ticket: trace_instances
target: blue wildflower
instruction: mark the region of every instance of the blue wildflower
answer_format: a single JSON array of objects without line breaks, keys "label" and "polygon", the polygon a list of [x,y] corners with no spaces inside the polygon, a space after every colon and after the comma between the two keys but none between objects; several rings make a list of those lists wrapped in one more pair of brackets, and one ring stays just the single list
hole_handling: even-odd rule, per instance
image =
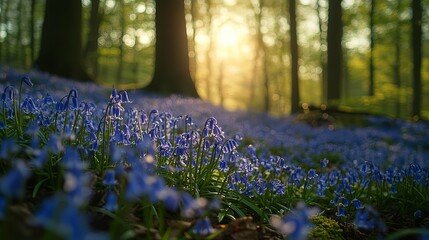
[{"label": "blue wildflower", "polygon": [[215,232],[215,230],[212,226],[209,218],[207,217],[205,217],[205,218],[197,220],[195,226],[193,230],[194,234],[201,236],[204,236],[209,235]]},{"label": "blue wildflower", "polygon": [[105,176],[105,177],[102,182],[104,186],[112,187],[118,183],[118,182],[115,178],[115,171],[111,169],[110,169],[106,171]]},{"label": "blue wildflower", "polygon": [[20,198],[24,197],[25,189],[25,183],[31,173],[30,170],[24,162],[19,160],[14,163],[14,167],[5,174],[0,180],[0,191],[3,195],[13,199]]},{"label": "blue wildflower", "polygon": [[283,235],[288,237],[289,239],[296,240],[301,240],[306,239],[308,232],[313,228],[310,222],[310,218],[315,215],[320,211],[316,208],[307,208],[303,202],[299,202],[297,206],[297,210],[293,211],[288,215],[282,218],[282,217],[276,215],[272,216],[270,220],[270,224]]},{"label": "blue wildflower", "polygon": [[32,86],[33,88],[33,84],[29,77],[30,76],[25,76],[23,77],[22,77],[21,81],[25,83],[25,84],[31,88]]},{"label": "blue wildflower", "polygon": [[5,197],[4,199],[4,197],[0,196],[0,221],[4,219],[7,205],[7,201]]},{"label": "blue wildflower", "polygon": [[116,211],[118,208],[118,198],[117,194],[113,191],[108,191],[108,192],[105,198],[105,203],[104,208],[109,211],[112,212]]},{"label": "blue wildflower", "polygon": [[422,211],[420,210],[416,210],[413,215],[414,215],[415,218],[421,218],[422,216]]}]

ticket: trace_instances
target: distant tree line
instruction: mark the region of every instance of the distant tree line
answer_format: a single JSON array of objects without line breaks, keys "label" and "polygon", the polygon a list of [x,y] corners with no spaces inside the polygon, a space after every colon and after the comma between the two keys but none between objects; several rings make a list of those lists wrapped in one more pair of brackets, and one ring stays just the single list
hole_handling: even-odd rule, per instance
[{"label": "distant tree line", "polygon": [[[299,112],[301,103],[324,104],[337,107],[350,106],[356,109],[366,105],[368,110],[377,112],[389,105],[391,115],[429,118],[429,100],[424,98],[428,90],[429,63],[427,15],[428,0],[394,1],[356,1],[352,3],[339,0],[287,1],[263,0],[242,1],[238,0],[233,4],[218,0],[197,0],[188,2],[173,0],[158,1],[154,0],[92,0],[72,1],[0,0],[0,63],[26,69],[32,67],[68,78],[127,86],[142,87],[165,94],[181,94],[196,97],[200,96],[211,101],[226,105],[226,100],[234,97],[248,108],[255,108],[272,113]],[[233,21],[235,15],[240,15],[248,21],[252,52],[247,58],[242,59],[242,66],[253,62],[253,68],[243,77],[246,88],[237,95],[231,87],[231,81],[223,81],[233,76],[227,74],[234,56],[219,58],[218,50],[219,29]],[[315,20],[317,31],[307,32],[306,26]],[[202,35],[207,38],[203,46],[199,41]],[[221,14],[232,14],[227,18],[220,18]],[[369,42],[366,48],[362,49],[364,41]],[[363,37],[360,31],[368,31]]]}]

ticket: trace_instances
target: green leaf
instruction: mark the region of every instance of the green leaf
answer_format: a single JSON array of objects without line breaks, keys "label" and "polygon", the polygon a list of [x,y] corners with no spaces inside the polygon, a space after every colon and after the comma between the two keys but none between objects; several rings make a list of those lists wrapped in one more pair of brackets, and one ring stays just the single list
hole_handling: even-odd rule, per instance
[{"label": "green leaf", "polygon": [[32,193],[32,198],[35,198],[40,188],[45,181],[49,180],[49,178],[44,178],[44,179],[38,182],[35,186]]}]

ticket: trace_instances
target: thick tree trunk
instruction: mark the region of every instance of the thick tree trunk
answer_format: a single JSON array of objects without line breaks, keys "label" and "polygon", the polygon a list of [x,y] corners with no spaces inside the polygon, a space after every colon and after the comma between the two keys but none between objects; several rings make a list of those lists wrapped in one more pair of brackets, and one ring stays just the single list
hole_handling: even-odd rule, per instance
[{"label": "thick tree trunk", "polygon": [[38,58],[35,63],[35,66],[44,71],[64,77],[71,78],[78,80],[86,81],[91,80],[84,70],[82,52],[82,10],[81,1],[76,0],[72,1],[61,0],[46,0],[45,11],[45,18],[43,23],[40,50]]},{"label": "thick tree trunk", "polygon": [[98,75],[98,41],[100,25],[103,18],[103,14],[101,13],[100,6],[100,0],[91,0],[91,5],[89,23],[89,29],[88,36],[84,52],[84,57],[86,65],[89,69],[88,69],[91,76],[96,79]]},{"label": "thick tree trunk", "polygon": [[421,91],[422,93],[421,86],[422,88],[421,79],[421,72],[422,56],[421,52],[422,38],[422,11],[423,13],[422,7],[421,0],[412,0],[412,13],[413,11],[412,20],[412,40],[413,62],[413,93],[412,116],[420,119],[421,103]]},{"label": "thick tree trunk", "polygon": [[291,44],[290,42],[291,58],[291,114],[296,113],[300,111],[299,100],[300,102],[299,87],[298,62],[298,46],[297,33],[296,10],[296,0],[289,0],[289,5],[290,27],[290,38]]},{"label": "thick tree trunk", "polygon": [[328,23],[328,32],[327,36],[328,50],[328,59],[327,68],[328,74],[327,99],[329,104],[337,104],[340,99],[341,95],[341,90],[342,68],[343,67],[342,60],[342,36],[343,32],[342,13],[341,0],[329,0]]},{"label": "thick tree trunk", "polygon": [[164,94],[176,94],[199,97],[190,74],[189,66],[188,47],[186,29],[184,6],[183,0],[156,0],[156,15],[155,19],[156,27],[155,67],[153,78],[147,89],[156,92]]}]

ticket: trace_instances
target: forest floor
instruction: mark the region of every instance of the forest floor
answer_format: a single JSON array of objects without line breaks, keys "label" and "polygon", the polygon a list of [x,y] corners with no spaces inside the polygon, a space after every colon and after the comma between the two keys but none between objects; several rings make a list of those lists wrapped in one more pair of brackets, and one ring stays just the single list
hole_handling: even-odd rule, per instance
[{"label": "forest floor", "polygon": [[[422,236],[429,237],[427,230],[411,234],[394,235],[404,229],[429,228],[429,193],[427,189],[429,182],[429,124],[423,121],[414,122],[363,113],[354,113],[337,110],[315,108],[305,110],[301,113],[287,117],[273,117],[263,113],[240,111],[229,111],[199,99],[188,98],[175,95],[167,97],[158,95],[141,90],[129,90],[128,95],[131,102],[122,105],[149,113],[155,108],[158,112],[167,112],[173,116],[191,116],[195,128],[203,128],[207,119],[214,117],[227,138],[240,139],[239,151],[246,152],[247,146],[254,146],[261,162],[264,157],[278,156],[285,159],[291,167],[302,172],[300,187],[291,189],[295,195],[286,205],[291,208],[299,199],[310,205],[317,205],[323,214],[341,225],[342,233],[338,239],[362,239],[383,236],[392,239],[399,239],[403,236],[418,238]],[[79,100],[92,101],[100,109],[105,108],[112,89],[104,88],[92,83],[78,82],[53,76],[39,72],[30,72],[29,75],[34,85],[31,89],[24,90],[23,99],[27,97],[42,99],[48,94],[57,99],[61,99],[70,94],[70,89],[77,89]],[[250,214],[246,216],[238,216],[235,220],[215,222],[216,216],[212,219],[214,229],[219,230],[211,239],[282,239],[281,230],[260,221],[265,214]],[[314,193],[305,194],[309,173],[312,169],[317,169],[319,181],[326,181],[334,173],[339,174],[349,181],[355,177],[359,178],[360,184],[366,179],[373,181],[378,171],[386,180],[392,174],[398,174],[393,183],[385,181],[387,187],[397,186],[398,195],[393,195],[387,190],[379,195],[374,195],[374,187],[360,187],[357,181],[352,187],[353,192],[338,194],[341,183],[330,190],[327,185],[325,199],[317,195],[316,190],[319,185],[314,182]],[[354,222],[355,216],[359,211],[348,207],[349,214],[346,221],[337,211],[348,203],[348,197],[359,198],[370,206],[378,209],[380,216],[386,223],[388,229],[381,232],[357,229],[358,223]],[[3,66],[0,69],[0,89],[4,90],[10,85],[19,86],[22,76],[22,72]],[[400,184],[408,166],[418,165],[419,180],[412,183],[414,191],[407,190]],[[172,219],[170,226],[179,225],[185,230],[195,227],[195,222]],[[371,163],[373,177],[366,176],[362,169],[367,163]],[[20,209],[18,215],[19,219],[30,214],[28,209]],[[135,231],[136,236],[146,236],[148,231],[143,228]],[[321,167],[319,161],[329,159],[329,166]],[[107,232],[106,225],[98,223],[96,227]],[[353,195],[355,188],[366,193]],[[276,211],[267,206],[267,212],[271,214]],[[338,203],[333,199],[339,195],[342,202]],[[249,199],[257,199],[257,196],[250,196]],[[282,197],[277,202],[282,206]],[[28,183],[29,187],[37,184]],[[356,171],[355,175],[347,173]],[[248,156],[243,153],[243,158]],[[335,179],[340,181],[341,177]]]}]

